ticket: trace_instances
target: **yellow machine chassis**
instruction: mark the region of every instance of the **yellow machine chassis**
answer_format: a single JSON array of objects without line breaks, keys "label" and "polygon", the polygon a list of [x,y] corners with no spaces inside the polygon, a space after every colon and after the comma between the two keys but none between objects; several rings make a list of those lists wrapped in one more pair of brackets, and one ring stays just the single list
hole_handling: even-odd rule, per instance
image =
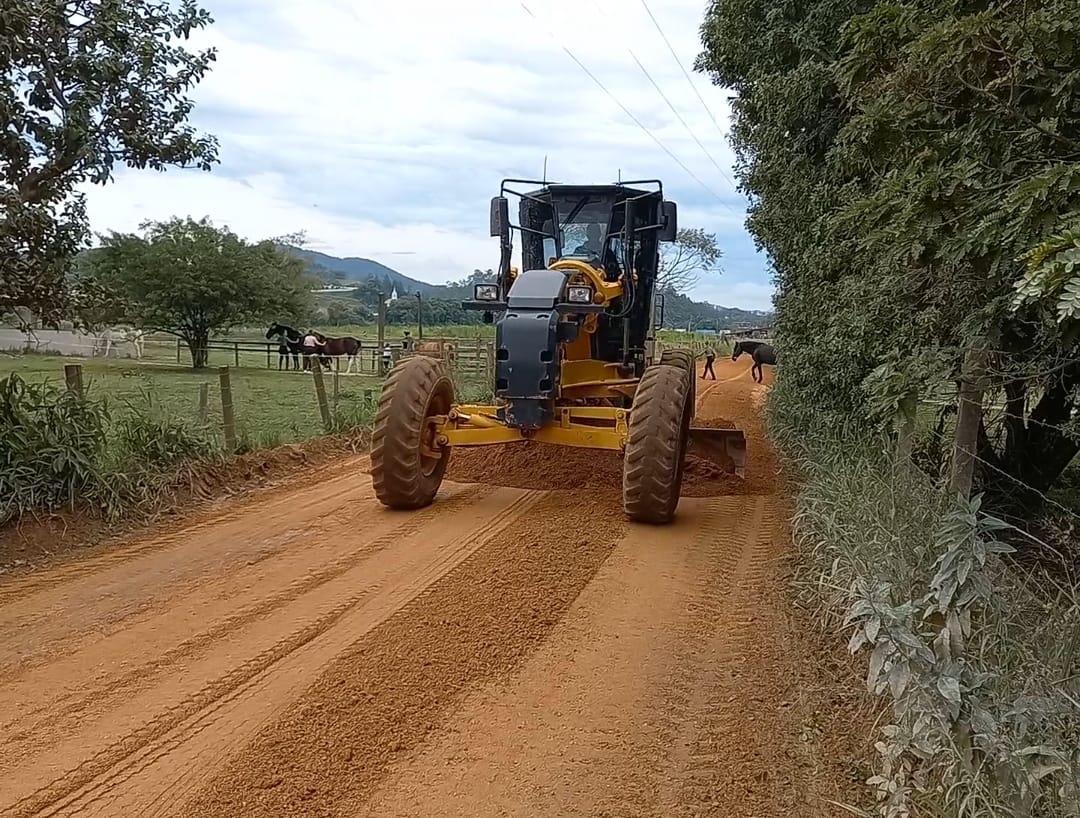
[{"label": "yellow machine chassis", "polygon": [[466,447],[501,444],[530,440],[559,445],[582,448],[595,448],[621,451],[624,447],[628,431],[628,410],[620,408],[585,406],[556,406],[556,416],[551,422],[536,430],[524,431],[503,424],[497,418],[497,406],[460,405],[455,407],[446,415],[434,416],[428,420],[435,424],[435,444],[442,447]]}]

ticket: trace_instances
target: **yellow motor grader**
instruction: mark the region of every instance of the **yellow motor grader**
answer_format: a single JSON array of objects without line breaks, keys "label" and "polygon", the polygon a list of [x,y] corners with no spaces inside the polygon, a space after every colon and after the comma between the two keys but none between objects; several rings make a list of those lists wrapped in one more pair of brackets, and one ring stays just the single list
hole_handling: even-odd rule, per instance
[{"label": "yellow motor grader", "polygon": [[[483,320],[496,326],[494,402],[490,405],[456,404],[452,381],[442,361],[421,355],[402,359],[388,375],[375,417],[371,453],[373,486],[380,502],[394,509],[416,509],[430,504],[439,490],[453,447],[493,445],[527,441],[624,452],[623,501],[625,513],[634,521],[662,524],[672,520],[678,503],[688,442],[693,438],[730,470],[743,476],[746,439],[739,429],[694,427],[696,370],[693,353],[678,348],[658,352],[655,334],[657,307],[663,308],[656,289],[661,243],[676,240],[677,204],[664,199],[661,182],[649,180],[603,185],[568,185],[507,178],[491,202],[490,232],[500,240],[501,256],[496,281],[477,285],[463,307],[483,312]],[[514,232],[521,236],[521,268],[511,266]],[[519,198],[519,225],[511,225],[509,195]],[[510,185],[541,186],[521,193]]]}]

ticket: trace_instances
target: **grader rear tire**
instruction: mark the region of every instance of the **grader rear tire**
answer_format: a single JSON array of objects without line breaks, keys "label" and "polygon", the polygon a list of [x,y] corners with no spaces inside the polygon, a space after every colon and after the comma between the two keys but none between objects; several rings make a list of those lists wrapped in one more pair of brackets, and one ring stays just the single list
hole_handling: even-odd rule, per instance
[{"label": "grader rear tire", "polygon": [[436,446],[433,427],[427,421],[429,417],[448,413],[454,401],[453,384],[441,363],[433,358],[418,355],[401,360],[390,372],[383,388],[374,422],[371,448],[372,480],[377,498],[384,505],[394,509],[417,509],[429,505],[434,499],[443,479],[450,457],[450,450]]},{"label": "grader rear tire", "polygon": [[686,371],[677,366],[660,364],[646,369],[637,388],[631,410],[623,470],[623,501],[625,514],[634,521],[653,524],[666,524],[673,518],[679,499],[691,417]]},{"label": "grader rear tire", "polygon": [[689,386],[689,402],[691,407],[696,407],[696,359],[691,351],[684,349],[669,349],[662,352],[659,363],[663,365],[672,365],[684,369],[687,374]]}]

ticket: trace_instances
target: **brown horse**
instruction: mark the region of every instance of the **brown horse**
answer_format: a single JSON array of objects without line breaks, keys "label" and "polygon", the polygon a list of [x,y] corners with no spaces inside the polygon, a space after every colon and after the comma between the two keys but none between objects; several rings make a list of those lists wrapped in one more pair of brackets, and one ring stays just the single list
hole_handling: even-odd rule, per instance
[{"label": "brown horse", "polygon": [[354,363],[357,363],[357,373],[361,372],[357,356],[361,348],[361,342],[354,337],[350,336],[337,337],[325,335],[312,329],[312,333],[324,345],[319,355],[323,367],[329,368],[329,357],[347,356],[348,360],[346,374],[351,373]]}]

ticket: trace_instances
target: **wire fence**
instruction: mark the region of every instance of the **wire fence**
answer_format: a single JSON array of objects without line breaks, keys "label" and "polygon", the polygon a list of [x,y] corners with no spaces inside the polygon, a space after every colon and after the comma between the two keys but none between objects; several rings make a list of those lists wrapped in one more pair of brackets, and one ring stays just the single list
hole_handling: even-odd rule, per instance
[{"label": "wire fence", "polygon": [[992,366],[992,350],[976,345],[965,350],[964,364],[956,380],[956,391],[950,395],[939,389],[932,394],[920,395],[912,401],[909,413],[903,418],[897,438],[896,458],[902,466],[919,468],[912,457],[916,418],[920,406],[932,407],[941,419],[943,410],[951,412],[955,416],[951,439],[947,440],[951,450],[948,460],[948,488],[951,493],[970,497],[979,473],[993,475],[1028,497],[1035,498],[1073,520],[1080,520],[1080,515],[1076,511],[986,457],[982,447],[987,441],[1000,446],[1002,441],[993,435],[992,429],[1004,426],[1006,419],[1026,428],[1036,427],[1049,430],[1067,439],[1070,433],[1066,425],[1046,423],[1024,411],[1018,416],[1011,415],[1008,406],[999,395],[1004,379],[1015,378],[1015,373],[1001,373]]}]

